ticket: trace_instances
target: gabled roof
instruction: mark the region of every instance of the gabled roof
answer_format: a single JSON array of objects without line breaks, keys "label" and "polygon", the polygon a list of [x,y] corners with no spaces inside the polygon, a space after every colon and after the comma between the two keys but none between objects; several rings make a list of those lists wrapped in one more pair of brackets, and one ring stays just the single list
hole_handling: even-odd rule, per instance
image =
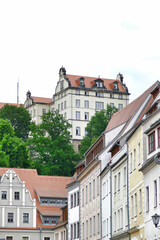
[{"label": "gabled roof", "polygon": [[32,98],[34,103],[44,103],[48,104],[52,102],[53,102],[52,98],[36,97],[32,96],[30,97]]},{"label": "gabled roof", "polygon": [[[128,123],[137,112],[142,105],[153,90],[157,85],[160,82],[158,81],[157,81],[141,95],[133,101],[120,111],[116,112],[112,117],[109,123],[106,128],[106,132],[111,130],[123,124],[124,124]],[[138,119],[136,123],[135,124],[139,122],[143,116],[145,112],[149,107],[151,105],[153,101],[153,98],[152,95],[149,101],[146,105]]]},{"label": "gabled roof", "polygon": [[78,80],[83,77],[84,79],[85,88],[92,88],[94,84],[94,81],[100,79],[98,80],[102,80],[104,81],[104,85],[107,90],[112,91],[113,91],[113,84],[114,82],[118,82],[118,87],[120,92],[126,93],[126,89],[125,88],[119,80],[101,78],[101,79],[93,77],[89,77],[83,76],[74,75],[66,74],[66,76],[68,79],[72,87],[79,87],[79,82]]},{"label": "gabled roof", "polygon": [[17,106],[18,107],[23,106],[23,104],[9,103],[0,103],[0,110],[2,108],[6,105]]}]

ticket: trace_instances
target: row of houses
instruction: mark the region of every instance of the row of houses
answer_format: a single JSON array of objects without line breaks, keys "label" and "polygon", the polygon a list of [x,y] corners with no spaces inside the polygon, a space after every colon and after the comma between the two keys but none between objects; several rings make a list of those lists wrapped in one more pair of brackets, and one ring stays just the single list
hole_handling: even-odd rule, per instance
[{"label": "row of houses", "polygon": [[[105,131],[85,154],[85,159],[76,166],[76,173],[72,182],[67,185],[68,195],[68,239],[94,239],[102,239],[106,240],[111,239],[131,239],[135,240],[144,239],[151,240],[156,239],[160,239],[160,232],[154,225],[152,221],[152,217],[155,213],[159,214],[160,208],[160,168],[159,164],[160,160],[160,83],[157,81],[139,97],[120,111],[113,115]],[[77,195],[80,197],[77,205]]]}]

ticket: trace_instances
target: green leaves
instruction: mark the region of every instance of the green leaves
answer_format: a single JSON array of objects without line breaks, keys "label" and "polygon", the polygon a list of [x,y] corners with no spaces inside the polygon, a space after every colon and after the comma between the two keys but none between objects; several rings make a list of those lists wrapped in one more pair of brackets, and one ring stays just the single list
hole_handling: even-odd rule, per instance
[{"label": "green leaves", "polygon": [[31,134],[32,138],[29,139],[27,143],[29,151],[30,160],[32,165],[32,167],[36,168],[39,174],[48,175],[68,176],[72,176],[74,172],[74,167],[80,159],[79,158],[78,154],[74,151],[72,143],[71,145],[70,133],[68,130],[71,126],[63,117],[58,111],[52,112],[54,113],[48,112],[42,116],[42,122],[39,126],[33,125],[31,127]]},{"label": "green leaves", "polygon": [[7,120],[5,119],[7,119],[10,121],[15,133],[15,136],[19,137],[17,138],[22,138],[25,142],[28,138],[29,133],[30,129],[31,119],[29,112],[23,107],[19,107],[10,105],[6,105],[1,109],[0,110],[0,118]]},{"label": "green leaves", "polygon": [[119,110],[115,107],[111,107],[110,105],[107,105],[107,109],[105,110],[96,111],[95,115],[93,116],[92,117],[90,121],[85,129],[87,132],[87,134],[83,139],[81,143],[81,147],[79,152],[81,156],[82,159],[84,154],[88,149],[93,144],[106,128],[113,114]]}]

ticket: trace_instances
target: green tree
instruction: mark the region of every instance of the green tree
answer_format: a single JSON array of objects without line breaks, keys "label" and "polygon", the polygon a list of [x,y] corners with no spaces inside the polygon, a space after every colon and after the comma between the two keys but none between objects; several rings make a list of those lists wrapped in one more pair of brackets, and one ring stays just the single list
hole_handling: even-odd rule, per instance
[{"label": "green tree", "polygon": [[28,156],[28,150],[27,150],[25,142],[20,138],[16,137],[12,126],[10,121],[8,120],[0,119],[0,166],[12,167],[21,168],[26,168],[30,166]]},{"label": "green tree", "polygon": [[115,107],[111,107],[108,103],[107,105],[107,108],[99,111],[96,111],[95,115],[91,117],[91,119],[87,125],[87,126],[85,129],[87,133],[86,135],[81,142],[81,145],[79,153],[80,153],[82,159],[84,154],[89,148],[97,139],[102,133],[106,128],[113,114],[119,110]]},{"label": "green tree", "polygon": [[10,121],[13,127],[15,134],[18,138],[22,138],[25,142],[28,138],[28,137],[30,129],[31,121],[31,117],[28,111],[22,106],[19,107],[6,104],[1,110],[0,108],[0,118],[5,119],[11,120]]},{"label": "green tree", "polygon": [[30,160],[32,163],[32,167],[37,169],[39,174],[48,175],[72,176],[74,172],[74,167],[80,159],[78,154],[74,151],[72,143],[71,145],[70,133],[68,129],[72,126],[63,118],[63,116],[58,113],[58,111],[52,112],[54,113],[48,112],[42,116],[42,123],[38,125],[32,125],[31,130],[31,135],[33,137],[29,139],[27,143],[29,148],[29,152]]}]

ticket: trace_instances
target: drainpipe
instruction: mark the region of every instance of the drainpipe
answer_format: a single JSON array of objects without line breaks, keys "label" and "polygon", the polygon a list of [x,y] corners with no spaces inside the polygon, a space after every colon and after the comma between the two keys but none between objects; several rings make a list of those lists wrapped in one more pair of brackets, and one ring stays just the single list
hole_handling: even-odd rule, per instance
[{"label": "drainpipe", "polygon": [[[128,231],[130,229],[130,225],[129,210],[129,164],[128,149],[128,144],[126,141],[127,149],[127,209],[128,215],[127,213],[128,219]],[[130,232],[129,234],[129,240],[130,238]]]},{"label": "drainpipe", "polygon": [[111,239],[112,237],[112,173],[111,166],[109,166],[110,176],[110,229]]},{"label": "drainpipe", "polygon": [[41,240],[41,238],[42,228],[40,228],[40,240]]}]

